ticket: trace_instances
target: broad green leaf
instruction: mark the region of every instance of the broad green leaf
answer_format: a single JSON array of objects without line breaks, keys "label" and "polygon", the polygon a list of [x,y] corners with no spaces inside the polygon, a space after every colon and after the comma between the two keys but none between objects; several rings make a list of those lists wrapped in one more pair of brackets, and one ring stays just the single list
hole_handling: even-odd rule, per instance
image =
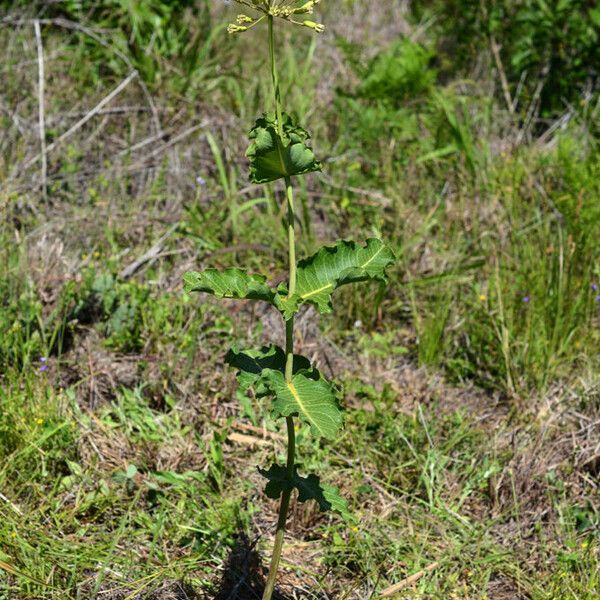
[{"label": "broad green leaf", "polygon": [[303,477],[298,474],[299,465],[295,465],[291,480],[288,476],[287,467],[274,464],[266,471],[259,468],[259,472],[268,480],[264,491],[270,499],[279,499],[284,491],[290,491],[294,488],[298,488],[298,502],[304,502],[314,499],[322,512],[333,511],[337,512],[347,521],[354,520],[348,509],[346,500],[339,494],[339,490],[333,486],[325,484],[321,484],[318,476],[312,474],[307,477]]},{"label": "broad green leaf", "polygon": [[283,138],[279,136],[277,119],[276,115],[269,113],[257,120],[249,135],[252,142],[246,153],[250,161],[250,178],[252,182],[261,184],[279,179],[321,170],[321,164],[316,159],[313,152],[306,143],[310,136],[306,130],[294,124],[290,116],[286,113],[282,113]]},{"label": "broad green leaf", "polygon": [[283,417],[298,415],[300,419],[310,425],[313,434],[327,438],[334,438],[342,424],[341,412],[338,406],[333,386],[323,378],[315,379],[311,377],[312,373],[300,372],[294,375],[291,382],[286,382],[284,375],[279,371],[265,370],[261,380],[275,396],[272,407],[274,415]]},{"label": "broad green leaf", "polygon": [[201,272],[189,272],[184,275],[184,288],[186,292],[204,292],[212,294],[220,298],[263,300],[272,304],[275,294],[274,290],[267,285],[265,277],[258,275],[251,275],[242,270],[235,268],[230,268],[223,271],[211,269]]},{"label": "broad green leaf", "polygon": [[[259,350],[248,350],[240,351],[232,348],[227,354],[225,360],[231,366],[238,369],[237,377],[241,389],[245,392],[252,384],[257,386],[256,392],[257,396],[264,396],[268,390],[259,381],[264,371],[268,369],[278,371],[283,374],[285,372],[286,356],[284,350],[278,346],[272,345],[263,347]],[[309,371],[311,367],[310,361],[306,357],[299,355],[294,355],[294,363],[293,367],[294,373],[303,370]],[[318,379],[318,371],[315,371]]]},{"label": "broad green leaf", "polygon": [[280,286],[275,302],[276,306],[283,312],[285,318],[292,316],[302,302],[314,303],[322,314],[332,312],[331,296],[334,290],[343,285],[372,279],[386,281],[385,268],[394,262],[394,254],[379,239],[371,238],[366,241],[366,245],[362,246],[350,241],[338,241],[335,246],[321,248],[314,256],[298,262],[296,292],[291,298],[283,298],[286,291],[285,286]]}]

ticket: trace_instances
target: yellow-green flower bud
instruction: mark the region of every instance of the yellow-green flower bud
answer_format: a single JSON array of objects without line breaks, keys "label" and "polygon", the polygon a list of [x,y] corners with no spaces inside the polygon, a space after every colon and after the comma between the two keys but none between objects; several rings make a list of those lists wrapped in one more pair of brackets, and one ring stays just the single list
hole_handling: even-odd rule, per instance
[{"label": "yellow-green flower bud", "polygon": [[247,30],[247,27],[234,24],[229,24],[227,28],[227,33],[232,34],[239,33],[243,32]]},{"label": "yellow-green flower bud", "polygon": [[241,14],[239,15],[238,15],[236,20],[238,25],[249,24],[254,22],[254,19],[246,15],[242,14]]},{"label": "yellow-green flower bud", "polygon": [[311,0],[307,2],[302,6],[294,9],[293,8],[293,13],[296,14],[312,14],[314,9],[315,4],[319,1]]},{"label": "yellow-green flower bud", "polygon": [[318,33],[322,33],[325,29],[324,25],[308,20],[303,21],[303,25],[313,30]]}]

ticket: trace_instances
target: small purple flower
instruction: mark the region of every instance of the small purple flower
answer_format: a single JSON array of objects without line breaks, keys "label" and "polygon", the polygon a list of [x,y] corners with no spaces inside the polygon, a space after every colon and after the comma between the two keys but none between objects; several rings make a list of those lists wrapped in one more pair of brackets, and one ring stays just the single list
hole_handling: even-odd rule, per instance
[{"label": "small purple flower", "polygon": [[592,283],[591,286],[592,291],[596,292],[597,290],[598,292],[599,287],[597,283]]},{"label": "small purple flower", "polygon": [[39,367],[39,371],[42,372],[48,371],[49,367],[47,364],[44,364]]},{"label": "small purple flower", "polygon": [[44,356],[40,356],[39,361],[43,363],[47,362],[47,357]]},{"label": "small purple flower", "polygon": [[199,186],[203,187],[206,186],[206,180],[201,176],[197,176],[196,178],[196,182]]},{"label": "small purple flower", "polygon": [[596,300],[600,302],[600,295],[599,293],[596,297]]},{"label": "small purple flower", "polygon": [[524,303],[529,303],[530,299],[530,296],[526,296],[522,298]]}]

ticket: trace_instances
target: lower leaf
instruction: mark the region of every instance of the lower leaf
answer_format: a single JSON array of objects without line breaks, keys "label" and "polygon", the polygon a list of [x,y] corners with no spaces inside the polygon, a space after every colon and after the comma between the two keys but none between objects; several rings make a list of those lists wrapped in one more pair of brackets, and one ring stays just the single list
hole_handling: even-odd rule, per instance
[{"label": "lower leaf", "polygon": [[290,478],[286,467],[280,465],[272,464],[268,471],[257,469],[268,481],[265,488],[265,492],[269,498],[278,499],[284,492],[288,492],[295,488],[298,489],[298,502],[304,502],[311,500],[316,501],[322,512],[333,511],[341,515],[345,521],[355,521],[348,509],[347,502],[340,494],[338,489],[334,486],[320,483],[320,478],[313,474],[303,477],[298,474],[298,465],[294,466],[293,474]]}]

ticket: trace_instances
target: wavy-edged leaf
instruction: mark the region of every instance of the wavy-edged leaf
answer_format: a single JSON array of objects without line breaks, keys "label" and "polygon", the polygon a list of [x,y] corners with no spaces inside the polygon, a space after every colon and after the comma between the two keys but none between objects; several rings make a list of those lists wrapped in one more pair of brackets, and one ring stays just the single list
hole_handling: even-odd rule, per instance
[{"label": "wavy-edged leaf", "polygon": [[250,181],[261,184],[279,179],[321,170],[321,165],[310,148],[306,143],[310,137],[307,131],[296,125],[287,113],[282,113],[283,138],[279,136],[277,118],[275,114],[267,113],[257,120],[249,135],[252,142],[246,153],[250,161]]},{"label": "wavy-edged leaf", "polygon": [[266,284],[266,277],[258,275],[251,275],[238,268],[229,268],[223,271],[216,269],[208,269],[202,272],[189,272],[184,275],[184,291],[189,292],[203,292],[215,295],[220,298],[263,300],[272,304],[276,292]]},{"label": "wavy-edged leaf", "polygon": [[302,302],[309,302],[315,304],[321,313],[332,312],[331,296],[334,290],[343,285],[373,279],[386,282],[385,269],[394,262],[395,258],[391,250],[376,238],[369,238],[364,246],[351,241],[338,241],[335,246],[321,248],[316,254],[298,263],[297,274],[296,293],[290,298],[282,298],[286,290],[282,285],[274,302],[287,319],[295,313]]},{"label": "wavy-edged leaf", "polygon": [[[257,397],[267,394],[267,388],[259,381],[265,370],[274,370],[284,374],[285,370],[286,358],[285,352],[280,346],[272,345],[263,347],[259,350],[247,350],[239,351],[233,347],[227,354],[225,360],[231,366],[238,369],[237,378],[241,389],[245,392],[255,384]],[[310,361],[306,357],[299,355],[294,355],[294,362],[293,369],[294,373],[303,370],[309,371],[311,367]],[[319,372],[314,370],[318,379]]]},{"label": "wavy-edged leaf", "polygon": [[267,471],[259,468],[259,472],[268,480],[265,488],[265,492],[269,498],[276,499],[280,498],[283,492],[298,488],[298,502],[305,502],[309,500],[315,500],[322,512],[333,511],[338,513],[347,521],[355,521],[348,509],[347,502],[340,494],[336,487],[326,484],[321,484],[319,477],[313,474],[303,477],[298,474],[298,464],[294,466],[293,476],[289,478],[286,467],[274,464]]},{"label": "wavy-edged leaf", "polygon": [[334,438],[342,425],[342,415],[338,405],[333,385],[323,378],[313,379],[311,374],[303,371],[294,375],[291,382],[286,382],[284,375],[279,371],[265,370],[261,379],[275,396],[272,406],[274,415],[283,417],[298,415],[301,420],[309,424],[313,434],[327,438]]}]

